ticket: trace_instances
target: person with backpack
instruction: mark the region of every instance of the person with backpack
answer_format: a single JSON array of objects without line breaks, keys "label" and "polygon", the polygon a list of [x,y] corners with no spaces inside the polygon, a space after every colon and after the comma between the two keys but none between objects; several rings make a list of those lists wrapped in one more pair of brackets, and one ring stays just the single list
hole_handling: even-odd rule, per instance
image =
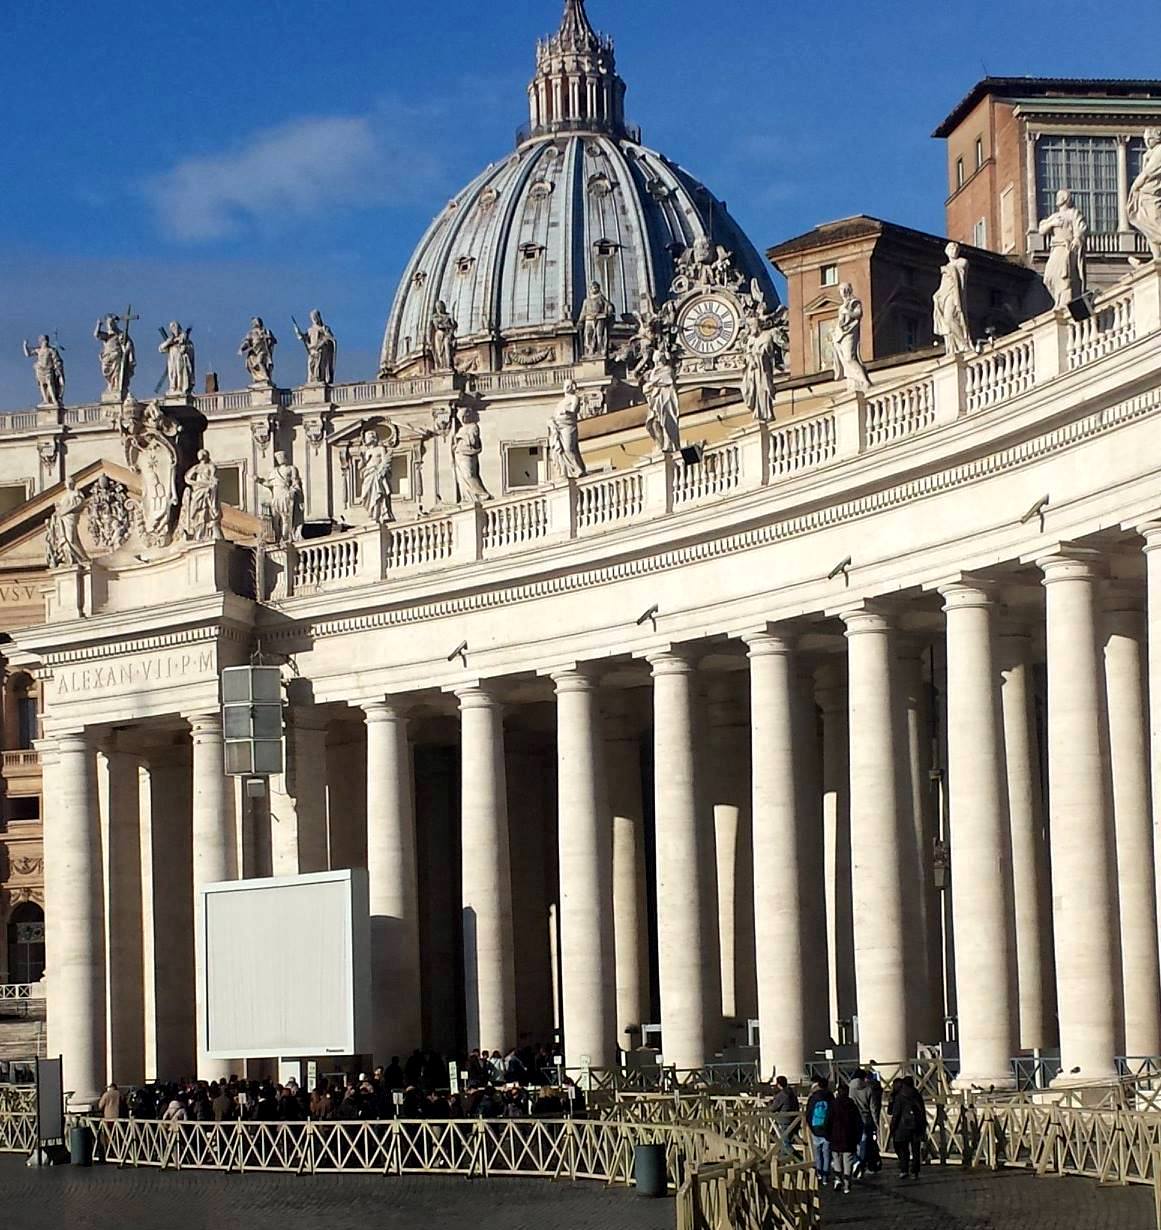
[{"label": "person with backpack", "polygon": [[919,1179],[922,1147],[927,1131],[927,1121],[925,1104],[911,1076],[907,1076],[894,1083],[890,1112],[890,1132],[900,1167],[900,1180]]},{"label": "person with backpack", "polygon": [[812,1150],[815,1168],[821,1186],[825,1186],[830,1176],[831,1168],[831,1148],[829,1136],[831,1113],[834,1099],[829,1087],[828,1077],[819,1077],[807,1103],[806,1118],[811,1135]]}]

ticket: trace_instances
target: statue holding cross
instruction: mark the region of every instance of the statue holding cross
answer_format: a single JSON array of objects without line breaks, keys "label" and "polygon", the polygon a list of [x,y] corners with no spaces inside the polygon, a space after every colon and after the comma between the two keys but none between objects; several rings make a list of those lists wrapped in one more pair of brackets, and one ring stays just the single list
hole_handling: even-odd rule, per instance
[{"label": "statue holding cross", "polygon": [[[129,332],[131,322],[138,319],[128,307],[124,319],[116,314],[109,314],[98,320],[94,330],[94,338],[101,343],[99,359],[106,385],[102,400],[122,403],[128,398],[131,381],[136,367],[135,347]],[[120,328],[123,320],[124,329]]]}]

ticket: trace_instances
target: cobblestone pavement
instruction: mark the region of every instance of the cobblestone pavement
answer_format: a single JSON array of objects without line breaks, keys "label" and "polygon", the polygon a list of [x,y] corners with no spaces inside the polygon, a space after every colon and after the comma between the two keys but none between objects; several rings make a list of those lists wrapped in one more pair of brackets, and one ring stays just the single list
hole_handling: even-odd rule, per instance
[{"label": "cobblestone pavement", "polygon": [[[622,1189],[535,1180],[468,1181],[462,1178],[408,1177],[227,1175],[105,1168],[26,1170],[21,1159],[0,1156],[0,1224],[7,1230],[354,1230],[418,1228],[428,1230],[674,1230],[673,1202],[643,1200]],[[824,1198],[824,1225],[895,1230],[1155,1230],[1151,1188],[1102,1188],[1087,1180],[1042,1178],[1010,1170],[997,1174],[928,1169],[919,1184],[901,1183],[889,1171],[847,1197],[827,1191]]]}]

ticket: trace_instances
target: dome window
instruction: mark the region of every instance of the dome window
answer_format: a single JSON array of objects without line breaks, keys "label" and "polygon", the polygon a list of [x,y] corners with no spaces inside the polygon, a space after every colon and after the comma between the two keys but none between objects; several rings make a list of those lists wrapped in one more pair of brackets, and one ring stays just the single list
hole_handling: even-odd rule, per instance
[{"label": "dome window", "polygon": [[613,256],[615,252],[619,249],[621,245],[607,238],[602,238],[594,243],[594,249],[598,258],[607,259]]},{"label": "dome window", "polygon": [[540,255],[544,250],[543,246],[533,242],[527,242],[521,245],[521,255],[526,262],[532,263],[539,259]]},{"label": "dome window", "polygon": [[481,192],[478,202],[478,208],[482,211],[488,211],[492,209],[499,198],[499,192],[494,188],[490,187]]},{"label": "dome window", "polygon": [[663,201],[669,198],[672,194],[671,188],[659,179],[655,178],[648,183],[648,191],[651,197],[657,201]]},{"label": "dome window", "polygon": [[597,198],[604,198],[610,196],[613,190],[613,185],[608,176],[602,173],[595,175],[589,180],[588,187],[590,194]]},{"label": "dome window", "polygon": [[541,179],[534,182],[531,186],[529,191],[532,198],[538,200],[543,200],[549,198],[554,190],[554,185],[549,181],[545,179]]},{"label": "dome window", "polygon": [[419,270],[413,275],[412,282],[415,287],[420,288],[426,283],[428,276],[427,272],[423,270]]},{"label": "dome window", "polygon": [[461,256],[455,261],[457,272],[462,275],[466,275],[470,273],[475,263],[475,258],[471,256]]}]

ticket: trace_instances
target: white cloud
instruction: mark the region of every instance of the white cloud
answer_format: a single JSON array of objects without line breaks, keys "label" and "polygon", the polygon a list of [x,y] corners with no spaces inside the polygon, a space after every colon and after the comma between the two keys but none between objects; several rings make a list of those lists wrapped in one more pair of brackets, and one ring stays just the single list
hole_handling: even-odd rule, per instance
[{"label": "white cloud", "polygon": [[217,240],[253,225],[314,218],[334,208],[366,207],[408,201],[439,173],[434,156],[405,146],[391,130],[390,117],[344,116],[301,117],[254,133],[235,148],[220,153],[188,157],[145,185],[163,228],[182,241]]}]

